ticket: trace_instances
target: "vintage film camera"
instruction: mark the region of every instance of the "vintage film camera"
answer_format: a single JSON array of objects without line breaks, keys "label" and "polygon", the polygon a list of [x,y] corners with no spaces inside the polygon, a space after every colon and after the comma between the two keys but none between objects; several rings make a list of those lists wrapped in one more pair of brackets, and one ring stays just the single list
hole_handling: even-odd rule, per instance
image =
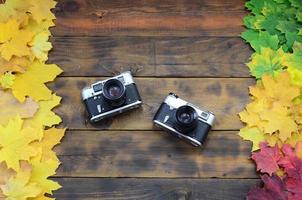
[{"label": "vintage film camera", "polygon": [[189,142],[195,146],[202,146],[205,141],[210,130],[215,120],[215,116],[212,112],[208,111],[204,111],[193,105],[181,99],[177,95],[170,93],[166,98],[159,108],[153,119],[155,125]]},{"label": "vintage film camera", "polygon": [[142,101],[135,83],[132,76],[130,72],[124,72],[119,75],[109,79],[97,82],[93,84],[89,87],[84,88],[82,91],[82,98],[88,112],[90,121],[92,122],[96,122],[105,118],[111,117],[124,112],[131,109],[139,107],[142,103]]}]

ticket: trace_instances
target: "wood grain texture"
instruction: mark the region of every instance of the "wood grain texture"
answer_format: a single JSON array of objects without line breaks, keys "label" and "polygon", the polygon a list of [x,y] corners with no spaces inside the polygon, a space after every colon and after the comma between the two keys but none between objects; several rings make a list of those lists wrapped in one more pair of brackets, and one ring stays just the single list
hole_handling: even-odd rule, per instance
[{"label": "wood grain texture", "polygon": [[251,52],[250,47],[243,42],[241,38],[213,37],[115,37],[56,37],[51,40],[55,47],[50,56],[50,62],[60,65],[64,70],[63,76],[110,76],[114,73],[131,70],[138,76],[161,77],[248,77],[249,73],[247,68],[244,63],[247,62]]},{"label": "wood grain texture", "polygon": [[163,131],[69,131],[63,141],[61,145],[55,149],[62,163],[56,176],[73,177],[175,177],[207,178],[211,177],[234,178],[256,178],[254,164],[249,159],[251,146],[249,142],[242,142],[236,131],[211,131],[203,148],[197,148]]},{"label": "wood grain texture", "polygon": [[[69,128],[66,136],[56,150],[62,163],[55,178],[64,188],[54,193],[57,199],[90,200],[94,199],[115,200],[192,200],[205,199],[213,200],[224,199],[231,200],[244,199],[249,189],[258,182],[254,164],[249,160],[251,143],[241,141],[236,132],[242,125],[237,115],[249,101],[248,86],[255,84],[245,65],[252,51],[240,38],[239,34],[244,30],[242,19],[247,13],[244,7],[245,0],[63,0],[59,0],[54,11],[57,17],[56,27],[52,29],[54,36],[52,40],[54,48],[50,55],[49,62],[59,64],[65,71],[57,81],[48,85],[58,94],[63,97],[62,105],[55,110],[63,119],[63,125]],[[81,99],[81,89],[94,82],[127,70],[134,72],[136,81],[144,102],[143,107],[93,125],[87,122],[86,112]],[[173,92],[199,106],[213,111],[218,119],[203,149],[196,148],[154,127],[152,123],[153,116],[162,101],[169,92]]]},{"label": "wood grain texture", "polygon": [[194,35],[215,36],[238,36],[243,30],[242,24],[242,19],[246,12],[244,11],[243,0],[228,1],[218,0],[210,1],[204,0],[200,1],[188,0],[178,0],[180,1],[166,0],[160,1],[136,0],[132,1],[128,0],[107,1],[103,0],[61,0],[58,4],[55,13],[57,17],[56,27],[52,32],[57,36],[69,35],[76,36],[83,36],[118,35],[153,36],[165,35],[174,36]]},{"label": "wood grain texture", "polygon": [[152,119],[158,108],[169,92],[173,92],[192,103],[209,110],[215,113],[217,120],[213,128],[216,130],[236,130],[243,126],[236,114],[242,111],[249,99],[248,92],[248,86],[253,85],[255,80],[247,78],[157,78],[135,78],[136,82],[144,103],[142,107],[98,123],[94,124],[87,123],[87,117],[84,105],[81,98],[81,92],[82,88],[104,78],[59,78],[56,82],[51,84],[51,88],[59,95],[63,97],[62,104],[56,111],[59,115],[63,117],[63,125],[73,129],[99,129],[122,130],[153,130],[153,126]]},{"label": "wood grain texture", "polygon": [[219,200],[223,199],[228,200],[233,200],[244,199],[251,186],[256,185],[259,181],[256,179],[231,180],[219,179],[204,179],[200,180],[192,179],[181,179],[183,180],[175,179],[114,179],[92,178],[58,178],[54,180],[61,182],[64,188],[54,193],[56,198],[62,200],[91,200],[95,199],[110,200],[140,200],[138,199],[148,200]]}]

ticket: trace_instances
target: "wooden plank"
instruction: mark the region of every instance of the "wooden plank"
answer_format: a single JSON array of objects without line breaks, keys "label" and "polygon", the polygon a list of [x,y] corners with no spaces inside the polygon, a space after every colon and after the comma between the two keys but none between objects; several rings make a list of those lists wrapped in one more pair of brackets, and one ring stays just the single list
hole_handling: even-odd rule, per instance
[{"label": "wooden plank", "polygon": [[63,117],[63,125],[67,126],[71,129],[99,129],[122,130],[153,130],[153,126],[152,119],[163,99],[167,96],[169,92],[173,92],[177,94],[181,97],[199,106],[210,110],[215,113],[217,120],[213,128],[216,130],[232,130],[239,129],[242,125],[238,118],[237,113],[241,111],[248,102],[248,86],[253,85],[255,80],[248,78],[136,78],[137,85],[142,97],[144,104],[141,108],[125,113],[115,117],[95,124],[86,123],[87,118],[85,108],[81,99],[81,90],[86,86],[98,80],[103,80],[104,78],[70,78],[59,78],[53,83],[51,83],[51,88],[59,95],[63,97],[62,104],[56,111],[59,115]]},{"label": "wooden plank", "polygon": [[57,176],[72,177],[176,177],[207,178],[211,177],[232,178],[252,178],[256,177],[254,165],[249,159],[251,146],[249,142],[243,142],[237,134],[237,131],[213,131],[209,134],[208,139],[203,148],[196,148],[189,144],[162,131],[69,131],[63,140],[62,144],[57,147],[56,151],[62,163],[58,171]]},{"label": "wooden plank", "polygon": [[222,37],[131,37],[56,37],[51,40],[55,47],[50,56],[50,63],[56,63],[62,67],[65,72],[62,76],[110,76],[114,73],[126,70],[130,70],[135,71],[137,76],[178,77],[248,77],[249,73],[247,68],[244,63],[247,62],[251,54],[250,47],[239,37],[230,38]]},{"label": "wooden plank", "polygon": [[56,23],[57,28],[53,29],[53,33],[57,36],[67,35],[71,36],[130,35],[142,35],[146,36],[157,35],[179,35],[236,36],[240,34],[243,30],[242,24],[242,18],[247,14],[244,10],[244,0],[227,1],[219,0],[212,1],[208,0],[197,1],[191,0],[181,0],[176,2],[172,0],[157,0],[153,1],[143,0],[126,1],[122,0],[115,1],[95,0],[85,1],[87,0],[61,0],[58,4],[55,13],[58,19]]},{"label": "wooden plank", "polygon": [[209,200],[219,200],[223,199],[232,200],[243,200],[251,187],[259,183],[259,180],[255,179],[245,179],[239,180],[233,179],[229,180],[221,179],[144,179],[113,179],[91,178],[58,178],[60,179],[55,179],[63,185],[63,188],[55,193],[55,198],[62,200],[68,199],[79,200],[90,200],[94,199],[111,200],[136,200],[140,199],[149,200],[200,200],[204,199]]}]

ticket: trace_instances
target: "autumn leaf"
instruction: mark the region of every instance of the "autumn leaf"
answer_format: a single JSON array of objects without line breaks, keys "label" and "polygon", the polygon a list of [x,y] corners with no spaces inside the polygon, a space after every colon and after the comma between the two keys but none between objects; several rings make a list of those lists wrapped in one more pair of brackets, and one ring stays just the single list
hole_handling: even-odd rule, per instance
[{"label": "autumn leaf", "polygon": [[52,190],[53,191],[58,189],[62,187],[56,182],[48,179],[48,177],[49,177],[55,174],[56,169],[58,168],[59,164],[58,160],[54,160],[48,159],[50,160],[44,160],[42,163],[40,160],[40,156],[37,157],[33,158],[30,162],[32,165],[32,171],[30,179],[30,182],[36,183],[39,188],[41,188],[42,194],[52,194]]},{"label": "autumn leaf", "polygon": [[269,133],[271,134],[278,131],[279,138],[280,138],[282,142],[284,142],[289,138],[291,137],[291,134],[298,131],[298,127],[293,118],[289,115],[290,113],[288,109],[284,107],[277,103],[274,103],[271,110],[265,110],[261,113],[260,114],[260,118],[263,120],[269,122],[265,124],[263,128],[265,133]]},{"label": "autumn leaf", "polygon": [[12,72],[7,72],[1,76],[0,77],[0,84],[3,89],[7,89],[11,88],[13,84],[15,79],[15,75],[12,74]]},{"label": "autumn leaf", "polygon": [[[12,18],[16,18],[20,19],[24,18],[26,12],[30,6],[29,2],[28,1],[20,0],[6,0],[6,2],[4,4],[0,4],[0,22],[5,22]],[[1,28],[0,30],[2,30]]]},{"label": "autumn leaf", "polygon": [[23,57],[16,57],[14,56],[8,61],[0,57],[0,75],[5,73],[6,72],[17,72],[21,73],[25,72],[28,67],[29,63],[29,60],[27,58]]},{"label": "autumn leaf", "polygon": [[55,17],[53,13],[52,14],[51,9],[55,7],[56,3],[54,0],[42,0],[38,1],[38,2],[34,0],[30,0],[32,6],[27,10],[32,14],[33,19],[34,19],[39,23],[46,19],[47,20],[51,20],[55,19]]},{"label": "autumn leaf", "polygon": [[267,48],[261,48],[260,53],[254,53],[251,58],[251,60],[247,65],[251,71],[252,75],[256,77],[256,79],[260,79],[264,74],[269,74],[274,75],[279,72],[281,72],[284,67],[282,64],[283,60],[284,52],[282,49],[275,51],[273,49]]},{"label": "autumn leaf", "polygon": [[28,168],[24,168],[20,171],[17,173],[16,177],[12,177],[5,185],[1,186],[0,187],[6,197],[6,200],[26,200],[29,198],[38,196],[41,192],[41,190],[37,185],[36,183],[29,182],[31,175],[31,169],[29,166]]},{"label": "autumn leaf", "polygon": [[51,99],[44,101],[39,101],[39,108],[35,115],[32,118],[25,120],[25,126],[38,127],[42,126],[46,126],[50,127],[50,126],[58,124],[61,122],[61,118],[52,111],[52,109],[59,105],[62,98],[55,95],[53,95],[52,94]]},{"label": "autumn leaf", "polygon": [[[258,82],[257,86],[250,87],[250,91],[253,101],[246,106],[246,109],[239,114],[241,120],[246,123],[249,128],[256,127],[262,132],[271,136],[264,135],[265,140],[271,144],[278,143],[278,138],[282,143],[289,139],[293,134],[297,133],[299,129],[299,123],[300,115],[302,116],[302,107],[295,105],[294,100],[300,96],[300,88],[291,84],[288,73],[283,72],[273,77],[270,75],[264,75],[261,82]],[[248,136],[246,131],[244,138],[253,138],[253,136]],[[301,114],[298,113],[301,109]]]},{"label": "autumn leaf", "polygon": [[265,174],[261,176],[262,181],[264,182],[265,186],[264,188],[255,187],[250,190],[247,196],[247,199],[250,200],[288,200],[287,195],[284,184],[281,179],[281,178],[275,175],[274,175],[271,177],[270,177],[266,174]]},{"label": "autumn leaf", "polygon": [[1,188],[1,186],[5,185],[9,180],[11,177],[15,176],[15,171],[11,169],[8,169],[6,164],[4,162],[0,162],[0,199],[4,199],[5,197]]},{"label": "autumn leaf", "polygon": [[1,29],[0,36],[0,45],[1,43],[5,43],[7,42],[16,36],[19,30],[19,23],[15,20],[11,19],[13,20],[10,20],[5,23],[0,23],[0,31]]},{"label": "autumn leaf", "polygon": [[295,148],[295,152],[297,157],[301,159],[302,159],[302,138],[300,141],[296,143]]},{"label": "autumn leaf", "polygon": [[271,175],[279,169],[278,163],[279,159],[280,161],[281,155],[279,148],[277,146],[273,147],[268,147],[267,144],[263,143],[261,143],[260,146],[260,150],[261,151],[252,153],[252,159],[256,162],[257,168],[257,170],[262,172],[263,173],[267,173],[270,175]]},{"label": "autumn leaf", "polygon": [[30,55],[31,52],[29,47],[28,44],[32,39],[34,35],[33,34],[33,33],[27,30],[19,30],[15,36],[8,41],[0,45],[0,53],[2,57],[8,61],[13,57],[11,56],[17,56],[19,57],[26,56]]},{"label": "autumn leaf", "polygon": [[16,117],[8,122],[7,126],[0,126],[0,162],[4,161],[7,164],[8,168],[11,168],[17,171],[20,169],[20,160],[24,160],[28,161],[32,156],[37,155],[34,147],[29,144],[36,140],[37,140],[37,134],[34,130],[30,128],[22,129],[23,122],[20,117]]},{"label": "autumn leaf", "polygon": [[52,92],[43,84],[52,81],[58,75],[63,71],[57,66],[53,64],[45,64],[38,61],[36,61],[30,65],[28,69],[25,73],[16,75],[16,78],[13,86],[12,89],[14,96],[21,102],[25,101],[26,96],[32,97],[33,99],[37,101],[42,100],[47,100],[51,98]]},{"label": "autumn leaf", "polygon": [[64,135],[65,131],[65,129],[50,128],[50,129],[44,131],[43,139],[39,142],[36,145],[42,149],[42,153],[41,158],[42,161],[47,160],[57,160],[58,162],[58,159],[55,152],[53,150],[54,147],[59,144]]},{"label": "autumn leaf", "polygon": [[260,128],[254,127],[245,127],[240,130],[239,135],[240,137],[241,135],[242,139],[251,141],[253,144],[252,151],[255,151],[259,149],[260,148],[259,144],[265,140],[264,132],[263,134],[259,129]]},{"label": "autumn leaf", "polygon": [[49,42],[48,41],[49,36],[48,33],[44,32],[41,32],[34,37],[33,41],[28,44],[30,45],[34,55],[41,61],[46,61],[48,58],[48,52],[52,47],[51,43]]},{"label": "autumn leaf", "polygon": [[17,115],[18,115],[23,119],[33,117],[36,112],[37,112],[38,108],[38,103],[37,103],[30,98],[26,98],[26,100],[22,103],[21,103],[15,99],[15,97],[10,93],[12,92],[5,92],[0,90],[0,97],[1,95],[0,102],[0,108],[1,106],[0,113],[0,125],[4,125],[8,123],[9,120]]},{"label": "autumn leaf", "polygon": [[[293,100],[300,95],[300,88],[291,84],[289,74],[285,72],[284,72],[282,73],[281,73],[277,76],[273,78],[273,77],[269,75],[265,75],[262,77],[262,81],[263,87],[264,92],[262,93],[265,98],[270,98],[275,102],[280,102],[281,105],[287,106],[291,105]],[[251,94],[252,94],[260,100],[261,96],[256,96],[251,90]]]},{"label": "autumn leaf", "polygon": [[277,35],[270,35],[268,32],[264,31],[257,31],[250,29],[245,31],[240,36],[248,42],[249,42],[251,46],[255,51],[259,53],[261,52],[261,48],[269,48],[273,50],[277,50],[278,48],[279,40]]},{"label": "autumn leaf", "polygon": [[261,178],[263,182],[263,187],[255,187],[251,189],[247,196],[247,200],[302,200],[302,93],[302,23],[302,4],[300,0],[250,0],[246,2],[246,6],[252,13],[244,18],[244,23],[248,29],[242,33],[242,38],[246,40],[256,52],[252,56],[251,61],[247,64],[252,74],[258,81],[256,86],[250,87],[250,91],[252,102],[247,105],[244,111],[239,114],[241,120],[246,123],[246,127],[242,128],[239,134],[242,138],[253,142],[253,150],[257,150],[259,142],[264,141],[268,143],[261,143],[260,151],[252,152],[252,159],[256,161],[257,169],[261,174]]},{"label": "autumn leaf", "polygon": [[57,183],[47,178],[53,176],[60,163],[53,149],[56,144],[58,144],[64,135],[65,129],[61,129],[51,128],[44,131],[45,127],[50,127],[61,122],[61,118],[51,110],[58,105],[59,105],[61,98],[57,96],[44,85],[52,80],[63,71],[55,65],[45,64],[48,58],[48,52],[52,46],[48,39],[51,34],[49,28],[53,26],[55,17],[51,10],[57,3],[52,0],[45,0],[39,1],[31,0],[27,1],[19,0],[6,0],[0,7],[0,85],[5,90],[0,90],[0,173],[0,199],[4,198],[8,200],[50,200],[55,199],[45,196],[62,187]]}]

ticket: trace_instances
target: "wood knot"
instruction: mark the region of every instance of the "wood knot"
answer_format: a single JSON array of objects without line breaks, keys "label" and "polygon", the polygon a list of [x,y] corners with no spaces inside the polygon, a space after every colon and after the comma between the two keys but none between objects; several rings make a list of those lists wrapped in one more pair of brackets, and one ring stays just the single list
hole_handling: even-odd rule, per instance
[{"label": "wood knot", "polygon": [[100,10],[98,11],[94,11],[92,14],[98,18],[101,19],[106,15],[107,15],[108,11],[106,10]]}]

